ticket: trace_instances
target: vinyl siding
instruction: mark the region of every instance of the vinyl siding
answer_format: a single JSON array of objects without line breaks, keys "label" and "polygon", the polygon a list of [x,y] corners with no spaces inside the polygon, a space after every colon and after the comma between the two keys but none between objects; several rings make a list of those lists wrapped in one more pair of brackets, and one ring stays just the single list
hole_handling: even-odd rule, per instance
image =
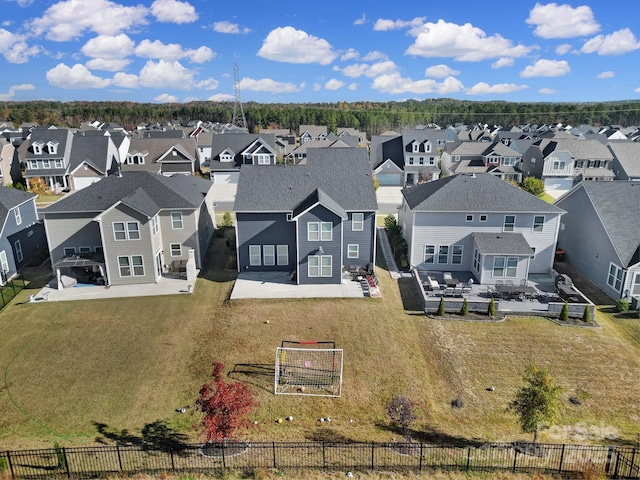
[{"label": "vinyl siding", "polygon": [[[11,246],[15,263],[15,271],[17,271],[29,262],[34,255],[47,248],[47,242],[43,222],[37,222],[23,229],[8,237],[9,242]],[[20,242],[23,257],[22,261],[17,261],[15,249],[15,242],[19,240]],[[6,248],[3,245],[0,249]]]},{"label": "vinyl siding", "polygon": [[[344,255],[342,263],[347,269],[351,265],[358,265],[364,267],[366,264],[374,262],[374,244],[373,244],[375,224],[375,212],[362,212],[364,215],[364,223],[362,231],[353,231],[352,224],[353,213],[348,214],[348,220],[344,222],[343,255]],[[359,254],[358,258],[348,258],[348,245],[356,243],[359,247]]]},{"label": "vinyl siding", "polygon": [[206,256],[209,245],[215,229],[215,214],[213,204],[212,193],[213,189],[210,189],[199,210],[197,211],[196,216],[198,228],[198,248],[196,251],[196,262],[200,265],[202,265]]},{"label": "vinyl siding", "polygon": [[[298,251],[299,259],[298,284],[335,284],[341,282],[342,266],[342,221],[337,215],[322,206],[318,205],[306,213],[298,217],[297,225],[298,231]],[[323,250],[323,255],[332,257],[332,273],[330,277],[309,277],[308,272],[308,259],[309,255],[318,255],[318,250],[321,245]],[[309,222],[331,222],[333,226],[332,229],[332,241],[317,241],[319,240],[308,241],[307,226]]]},{"label": "vinyl siding", "polygon": [[[159,213],[160,229],[164,254],[164,263],[169,265],[172,260],[183,259],[188,259],[188,250],[193,249],[198,253],[197,220],[197,216],[194,210],[167,209],[169,210],[164,210]],[[173,229],[171,218],[171,212],[182,212],[183,229]],[[182,257],[171,257],[170,250],[170,245],[177,243],[182,244]],[[201,268],[202,263],[200,257],[196,253],[196,267]]]},{"label": "vinyl siding", "polygon": [[98,213],[96,212],[87,212],[83,213],[47,213],[45,220],[45,227],[52,265],[58,260],[64,257],[64,247],[73,247],[77,249],[82,246],[102,246],[99,223],[93,220]]},{"label": "vinyl siding", "polygon": [[[236,213],[236,230],[238,263],[239,271],[292,271],[296,269],[296,223],[292,221],[287,221],[285,212],[279,213]],[[268,266],[250,266],[249,257],[249,245],[288,245],[289,260],[287,265],[278,265]]]}]

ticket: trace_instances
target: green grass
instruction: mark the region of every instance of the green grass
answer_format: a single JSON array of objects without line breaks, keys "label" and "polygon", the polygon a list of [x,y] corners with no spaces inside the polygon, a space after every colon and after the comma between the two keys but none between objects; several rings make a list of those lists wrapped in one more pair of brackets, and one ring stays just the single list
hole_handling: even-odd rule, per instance
[{"label": "green grass", "polygon": [[551,196],[548,194],[543,192],[542,194],[538,195],[538,199],[539,198],[544,201],[551,204],[555,202],[555,199]]},{"label": "green grass", "polygon": [[[225,363],[229,379],[249,382],[261,403],[253,418],[260,423],[246,435],[253,440],[326,440],[387,441],[400,437],[390,426],[383,410],[393,395],[407,395],[418,404],[419,417],[414,426],[416,440],[512,440],[527,437],[519,432],[514,416],[505,410],[518,385],[527,362],[548,367],[565,389],[565,400],[579,390],[584,401],[580,408],[567,403],[553,436],[542,434],[541,441],[607,443],[598,432],[608,432],[624,443],[637,440],[640,428],[638,376],[640,372],[639,320],[619,320],[599,311],[600,330],[561,327],[543,319],[513,319],[491,324],[428,319],[418,311],[414,290],[407,280],[393,281],[384,270],[379,270],[382,299],[228,300],[236,272],[224,269],[230,260],[214,252],[224,251],[224,239],[215,237],[209,262],[192,295],[119,299],[85,302],[27,303],[29,287],[0,313],[0,450],[49,446],[58,440],[63,446],[142,439],[144,426],[161,425],[194,441],[202,439],[193,427],[200,420],[194,407],[179,415],[174,409],[193,403],[202,384],[208,380],[213,359]],[[272,395],[275,350],[282,340],[334,340],[345,353],[343,397],[339,399]],[[575,436],[575,425],[588,427],[593,435]],[[451,409],[450,402],[458,396],[465,401],[462,409]],[[276,424],[276,419],[293,414],[295,421]],[[330,425],[318,423],[318,417],[333,417]]]}]

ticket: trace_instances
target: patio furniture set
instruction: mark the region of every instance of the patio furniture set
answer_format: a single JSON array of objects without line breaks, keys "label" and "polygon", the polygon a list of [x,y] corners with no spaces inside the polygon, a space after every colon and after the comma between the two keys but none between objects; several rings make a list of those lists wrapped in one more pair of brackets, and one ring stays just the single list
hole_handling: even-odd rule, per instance
[{"label": "patio furniture set", "polygon": [[462,283],[452,276],[451,272],[443,272],[443,279],[444,285],[440,285],[436,280],[429,276],[427,276],[427,281],[422,283],[426,290],[427,289],[432,291],[434,295],[448,297],[462,297],[471,294],[472,291],[471,286],[474,280],[470,279],[468,283]]}]

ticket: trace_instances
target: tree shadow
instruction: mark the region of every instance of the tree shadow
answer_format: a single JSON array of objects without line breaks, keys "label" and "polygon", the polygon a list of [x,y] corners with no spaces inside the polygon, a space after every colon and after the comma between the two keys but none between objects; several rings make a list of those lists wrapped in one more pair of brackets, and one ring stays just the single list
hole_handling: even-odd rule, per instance
[{"label": "tree shadow", "polygon": [[169,451],[178,453],[182,451],[187,447],[188,437],[183,434],[178,432],[167,426],[165,421],[157,420],[157,421],[145,424],[141,430],[139,435],[131,432],[125,429],[119,431],[110,428],[107,424],[96,422],[92,422],[96,429],[99,435],[95,440],[100,443],[107,443],[105,440],[115,443],[120,446],[131,445],[140,446],[146,449],[167,452]]},{"label": "tree shadow", "polygon": [[318,428],[311,432],[305,433],[305,439],[309,441],[319,442],[338,443],[346,443],[353,442],[354,440],[340,433],[329,428],[322,427],[324,428]]},{"label": "tree shadow", "polygon": [[414,278],[403,278],[405,277],[397,279],[400,294],[403,305],[404,311],[422,311],[421,303],[418,296],[418,292],[416,287]]},{"label": "tree shadow", "polygon": [[[411,440],[419,442],[465,448],[468,447],[478,448],[488,442],[476,439],[471,439],[460,436],[451,435],[434,428],[427,427],[423,430],[410,429]],[[403,436],[403,431],[396,425],[392,424],[378,423],[374,424],[379,428],[393,433],[398,435]]]},{"label": "tree shadow", "polygon": [[228,373],[228,377],[244,382],[271,393],[273,392],[273,383],[275,375],[275,368],[274,364],[257,364],[247,363],[245,364],[235,364],[233,370]]},{"label": "tree shadow", "polygon": [[226,228],[224,237],[220,237],[214,234],[208,247],[206,256],[199,277],[216,282],[227,282],[237,279],[237,274],[235,256],[235,251],[232,245],[227,244],[227,239],[231,237],[235,240],[235,228]]}]

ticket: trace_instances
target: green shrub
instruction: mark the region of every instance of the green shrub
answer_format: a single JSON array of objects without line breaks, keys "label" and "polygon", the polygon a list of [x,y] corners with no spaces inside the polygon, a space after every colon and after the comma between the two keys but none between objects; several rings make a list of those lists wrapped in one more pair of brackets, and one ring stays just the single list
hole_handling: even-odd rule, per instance
[{"label": "green shrub", "polygon": [[0,457],[0,472],[2,472],[8,469],[9,468],[8,461],[6,458],[2,457]]},{"label": "green shrub", "polygon": [[616,301],[615,306],[615,311],[618,312],[625,312],[629,310],[629,302],[625,299],[620,299]]},{"label": "green shrub", "polygon": [[526,191],[534,195],[538,196],[544,192],[544,181],[535,177],[529,177],[524,178],[522,188]]},{"label": "green shrub", "polygon": [[226,211],[223,216],[222,221],[222,227],[232,227],[233,225],[233,219],[231,213],[228,211]]},{"label": "green shrub", "polygon": [[561,310],[559,318],[562,321],[568,321],[569,317],[569,309],[568,304],[565,300],[565,302]]},{"label": "green shrub", "polygon": [[591,314],[590,309],[588,305],[586,305],[583,312],[582,320],[586,323],[590,322],[591,318]]},{"label": "green shrub", "polygon": [[437,313],[438,316],[444,316],[445,314],[445,302],[443,297],[441,297],[439,305],[436,313]]},{"label": "green shrub", "polygon": [[493,298],[491,298],[489,302],[487,311],[489,316],[493,317],[493,315],[494,317],[496,312],[495,307],[495,303]]},{"label": "green shrub", "polygon": [[55,454],[57,458],[57,468],[62,470],[66,470],[67,469],[67,465],[66,456],[63,447],[61,447],[59,443],[55,441],[54,446],[54,448]]},{"label": "green shrub", "polygon": [[467,299],[465,298],[463,301],[463,303],[461,309],[461,315],[466,316],[469,314],[469,307]]}]

